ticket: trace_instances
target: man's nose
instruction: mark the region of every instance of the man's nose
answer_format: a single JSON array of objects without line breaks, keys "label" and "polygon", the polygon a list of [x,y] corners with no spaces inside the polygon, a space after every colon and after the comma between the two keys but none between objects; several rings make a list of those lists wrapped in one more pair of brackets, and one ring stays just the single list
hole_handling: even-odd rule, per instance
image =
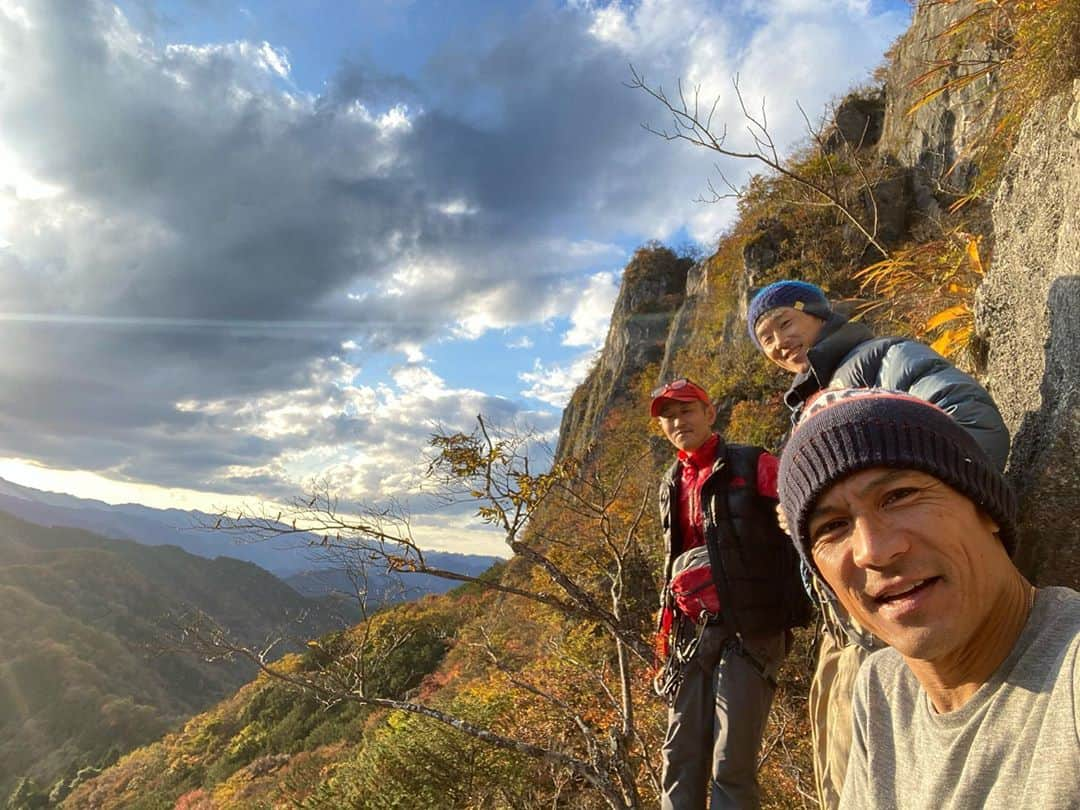
[{"label": "man's nose", "polygon": [[885,567],[908,551],[910,544],[906,532],[901,528],[894,525],[892,521],[883,520],[875,514],[856,517],[852,535],[852,544],[853,560],[860,569],[880,569]]}]

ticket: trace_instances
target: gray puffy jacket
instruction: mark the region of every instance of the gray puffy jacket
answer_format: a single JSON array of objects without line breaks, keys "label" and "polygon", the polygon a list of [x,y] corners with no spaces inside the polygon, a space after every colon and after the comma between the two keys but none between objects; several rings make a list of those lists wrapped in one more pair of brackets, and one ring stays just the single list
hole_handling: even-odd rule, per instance
[{"label": "gray puffy jacket", "polygon": [[821,389],[854,387],[891,389],[904,392],[937,405],[950,415],[969,432],[998,469],[1004,469],[1008,456],[1010,441],[1007,429],[995,404],[986,390],[972,377],[956,368],[953,364],[924,344],[913,340],[895,337],[875,338],[865,324],[852,322],[835,313],[827,322],[818,340],[808,353],[809,369],[797,375],[784,399],[796,419],[808,398]]}]

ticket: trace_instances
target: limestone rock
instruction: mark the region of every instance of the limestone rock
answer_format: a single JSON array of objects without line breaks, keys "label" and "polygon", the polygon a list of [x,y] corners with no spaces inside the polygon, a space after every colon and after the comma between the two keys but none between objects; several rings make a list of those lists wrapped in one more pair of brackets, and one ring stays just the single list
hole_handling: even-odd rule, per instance
[{"label": "limestone rock", "polygon": [[878,240],[884,244],[894,244],[906,236],[908,231],[909,211],[913,196],[910,172],[901,172],[889,177],[878,181],[863,195],[864,221],[868,223],[872,222],[876,211]]},{"label": "limestone rock", "polygon": [[576,391],[564,410],[556,453],[558,459],[567,454],[579,457],[586,456],[604,418],[619,399],[629,391],[631,379],[648,365],[663,361],[671,321],[684,301],[690,259],[677,257],[670,249],[658,246],[648,246],[638,250],[625,270],[605,343],[596,365]]},{"label": "limestone rock", "polygon": [[825,137],[824,150],[830,154],[837,152],[846,147],[857,149],[869,148],[877,144],[882,134],[885,115],[885,99],[884,92],[879,90],[870,94],[853,93],[844,98],[836,110],[832,127]]},{"label": "limestone rock", "polygon": [[679,351],[687,345],[692,336],[692,329],[698,308],[707,305],[708,297],[708,262],[702,262],[691,267],[687,274],[685,298],[671,321],[657,380],[668,380],[677,376],[678,372],[674,367],[674,359]]},{"label": "limestone rock", "polygon": [[743,248],[743,259],[745,272],[750,286],[757,286],[758,280],[764,272],[776,265],[782,258],[782,244],[790,235],[789,230],[777,220],[767,219],[756,224],[757,233],[748,240]]},{"label": "limestone rock", "polygon": [[943,45],[961,49],[958,58],[969,65],[985,65],[1003,55],[988,45],[958,37],[943,40],[940,34],[975,11],[979,0],[960,0],[949,3],[919,3],[912,25],[894,46],[893,61],[886,76],[886,111],[879,149],[908,166],[918,166],[932,185],[965,192],[974,176],[971,164],[962,161],[973,145],[995,126],[997,97],[994,76],[980,78],[958,89],[945,91],[931,102],[909,113],[924,95],[959,75],[964,68],[949,68],[929,81],[919,81],[940,58]]},{"label": "limestone rock", "polygon": [[996,248],[992,269],[976,294],[976,327],[989,348],[987,356],[988,385],[1014,438],[1008,473],[1020,496],[1022,521],[1018,562],[1023,570],[1041,584],[1062,584],[1080,588],[1080,467],[1076,458],[1080,440],[1080,217],[1080,139],[1070,133],[1069,108],[1079,100],[1067,93],[1039,106],[1025,119],[1014,151],[1007,163],[993,209]]}]

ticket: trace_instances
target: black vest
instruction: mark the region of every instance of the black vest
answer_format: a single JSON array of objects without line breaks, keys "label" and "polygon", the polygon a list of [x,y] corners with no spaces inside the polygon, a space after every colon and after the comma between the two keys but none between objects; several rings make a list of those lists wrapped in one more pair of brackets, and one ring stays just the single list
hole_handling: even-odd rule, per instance
[{"label": "black vest", "polygon": [[[736,631],[747,637],[773,634],[795,626],[805,625],[811,617],[811,607],[801,580],[798,556],[791,539],[777,526],[776,500],[757,493],[757,469],[761,448],[741,445],[726,445],[721,441],[711,475],[702,487],[701,502],[706,536],[715,538],[719,550],[722,572],[714,571],[714,577],[724,577],[719,587],[722,601],[729,600]],[[661,522],[666,544],[665,583],[670,580],[672,562],[682,551],[679,522],[676,512],[681,463],[676,461],[666,473],[659,492]]]}]

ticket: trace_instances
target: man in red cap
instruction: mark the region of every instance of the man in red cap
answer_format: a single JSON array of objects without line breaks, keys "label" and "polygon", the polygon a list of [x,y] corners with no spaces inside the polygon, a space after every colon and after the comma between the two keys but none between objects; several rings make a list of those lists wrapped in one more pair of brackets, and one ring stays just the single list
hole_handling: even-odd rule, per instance
[{"label": "man in red cap", "polygon": [[809,620],[809,606],[799,578],[797,559],[787,535],[776,525],[777,459],[760,448],[726,444],[712,428],[717,414],[705,390],[684,377],[654,390],[650,413],[679,454],[660,486],[660,511],[666,546],[665,585],[661,614],[661,634],[665,664],[656,682],[657,691],[669,701],[669,724],[663,748],[662,807],[666,810],[693,810],[760,807],[756,776],[758,752],[775,689],[775,675],[788,647],[788,629]]}]

